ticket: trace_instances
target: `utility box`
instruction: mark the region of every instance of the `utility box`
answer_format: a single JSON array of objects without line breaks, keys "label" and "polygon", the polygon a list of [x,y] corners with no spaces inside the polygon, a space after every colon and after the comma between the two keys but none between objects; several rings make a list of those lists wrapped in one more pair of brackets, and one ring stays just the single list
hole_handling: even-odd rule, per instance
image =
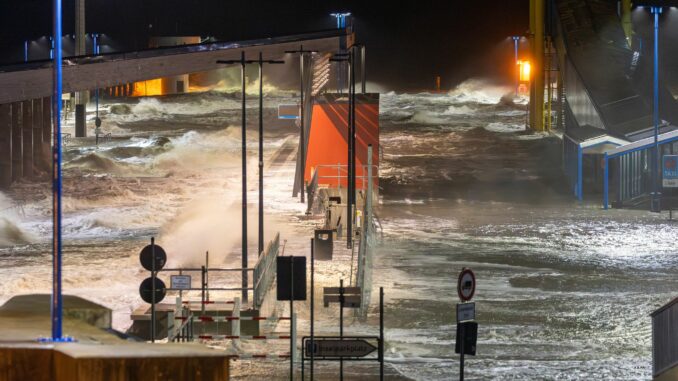
[{"label": "utility box", "polygon": [[314,258],[318,260],[325,261],[331,261],[333,256],[333,236],[334,230],[328,229],[316,229],[314,233]]}]

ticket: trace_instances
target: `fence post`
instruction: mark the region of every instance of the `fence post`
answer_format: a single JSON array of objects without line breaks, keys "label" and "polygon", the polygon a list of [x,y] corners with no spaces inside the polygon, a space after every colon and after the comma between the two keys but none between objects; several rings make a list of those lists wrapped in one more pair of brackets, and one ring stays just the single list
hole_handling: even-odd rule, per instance
[{"label": "fence post", "polygon": [[[231,320],[231,335],[233,336],[237,336],[239,337],[241,333],[240,324],[240,320],[238,319],[233,319],[235,320]],[[234,299],[234,303],[233,310],[231,316],[232,317],[237,318],[235,317],[240,318],[241,303],[239,297],[235,297]]]}]

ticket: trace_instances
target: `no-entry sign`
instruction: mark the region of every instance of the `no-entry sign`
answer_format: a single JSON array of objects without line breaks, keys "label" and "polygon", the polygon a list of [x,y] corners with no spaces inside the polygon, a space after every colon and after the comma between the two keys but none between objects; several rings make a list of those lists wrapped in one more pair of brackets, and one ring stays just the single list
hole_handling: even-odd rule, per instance
[{"label": "no-entry sign", "polygon": [[459,275],[458,280],[458,295],[461,300],[465,302],[470,300],[474,297],[475,289],[476,285],[475,276],[472,270],[464,268]]}]

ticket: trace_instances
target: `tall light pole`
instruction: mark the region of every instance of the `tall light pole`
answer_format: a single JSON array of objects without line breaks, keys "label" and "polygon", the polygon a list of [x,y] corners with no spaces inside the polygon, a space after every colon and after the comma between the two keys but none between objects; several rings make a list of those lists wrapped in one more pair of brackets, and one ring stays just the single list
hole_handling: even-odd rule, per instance
[{"label": "tall light pole", "polygon": [[518,48],[519,44],[520,36],[512,36],[512,40],[514,41],[514,62],[516,69],[517,67],[515,90],[517,96],[518,93],[519,86],[520,68],[518,64]]},{"label": "tall light pole", "polygon": [[62,189],[62,182],[61,163],[62,159],[61,126],[60,120],[61,110],[62,78],[62,42],[60,37],[62,33],[62,0],[53,0],[53,35],[57,37],[51,40],[56,45],[53,51],[53,79],[52,105],[53,145],[52,197],[53,215],[53,243],[52,247],[53,259],[53,288],[51,300],[52,341],[62,341],[62,314],[63,310],[62,297],[62,236],[61,232],[62,218],[62,207],[61,203]]},{"label": "tall light pole", "polygon": [[263,175],[263,169],[264,165],[263,158],[263,66],[265,63],[272,64],[284,64],[284,61],[274,60],[263,60],[263,56],[260,51],[258,60],[259,70],[259,164],[258,162],[259,170],[259,186],[258,231],[258,255],[261,255],[264,249],[264,223],[263,206],[264,208],[263,187],[264,182]]},{"label": "tall light pole", "polygon": [[246,145],[246,83],[245,72],[246,64],[253,61],[245,61],[245,52],[241,51],[241,60],[220,60],[216,63],[223,64],[232,64],[239,63],[241,67],[241,82],[242,112],[241,116],[242,124],[242,137],[241,146],[242,168],[242,235],[241,239],[242,241],[241,257],[242,271],[241,294],[243,302],[248,302],[248,275],[247,271],[248,265],[247,223],[247,167],[246,162],[247,158]]},{"label": "tall light pole", "polygon": [[298,53],[300,58],[300,135],[299,156],[300,168],[298,177],[299,176],[300,202],[305,203],[305,178],[306,156],[305,118],[304,117],[305,109],[304,105],[305,101],[304,90],[306,84],[304,76],[305,72],[304,60],[307,53],[317,53],[317,51],[309,50],[305,50],[302,44],[299,50],[288,51],[284,52],[289,54]]},{"label": "tall light pole", "polygon": [[659,145],[658,141],[659,127],[659,108],[658,104],[659,100],[659,70],[658,66],[659,56],[658,50],[659,24],[659,16],[662,12],[662,6],[650,6],[651,13],[654,15],[654,60],[653,103],[654,133],[653,167],[652,176],[651,212],[661,212],[661,194],[659,168]]},{"label": "tall light pole", "polygon": [[245,51],[242,51],[240,60],[220,60],[216,63],[223,64],[240,64],[241,68],[242,114],[242,142],[241,146],[242,166],[242,267],[242,301],[248,302],[248,272],[247,274],[248,262],[247,227],[247,190],[246,141],[246,83],[245,70],[247,64],[259,63],[259,79],[260,83],[259,104],[259,206],[259,221],[258,256],[263,250],[263,110],[263,63],[281,64],[285,61],[263,60],[261,52],[258,60],[245,60]]}]

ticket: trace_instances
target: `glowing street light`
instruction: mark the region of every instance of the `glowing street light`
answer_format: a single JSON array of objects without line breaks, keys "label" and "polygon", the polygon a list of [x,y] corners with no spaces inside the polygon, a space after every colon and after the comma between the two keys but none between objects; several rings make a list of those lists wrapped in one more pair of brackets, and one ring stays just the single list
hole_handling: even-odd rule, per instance
[{"label": "glowing street light", "polygon": [[337,27],[338,29],[342,29],[346,28],[346,17],[350,16],[352,14],[349,12],[344,12],[340,13],[331,13],[330,16],[332,16],[336,18],[337,23]]}]

